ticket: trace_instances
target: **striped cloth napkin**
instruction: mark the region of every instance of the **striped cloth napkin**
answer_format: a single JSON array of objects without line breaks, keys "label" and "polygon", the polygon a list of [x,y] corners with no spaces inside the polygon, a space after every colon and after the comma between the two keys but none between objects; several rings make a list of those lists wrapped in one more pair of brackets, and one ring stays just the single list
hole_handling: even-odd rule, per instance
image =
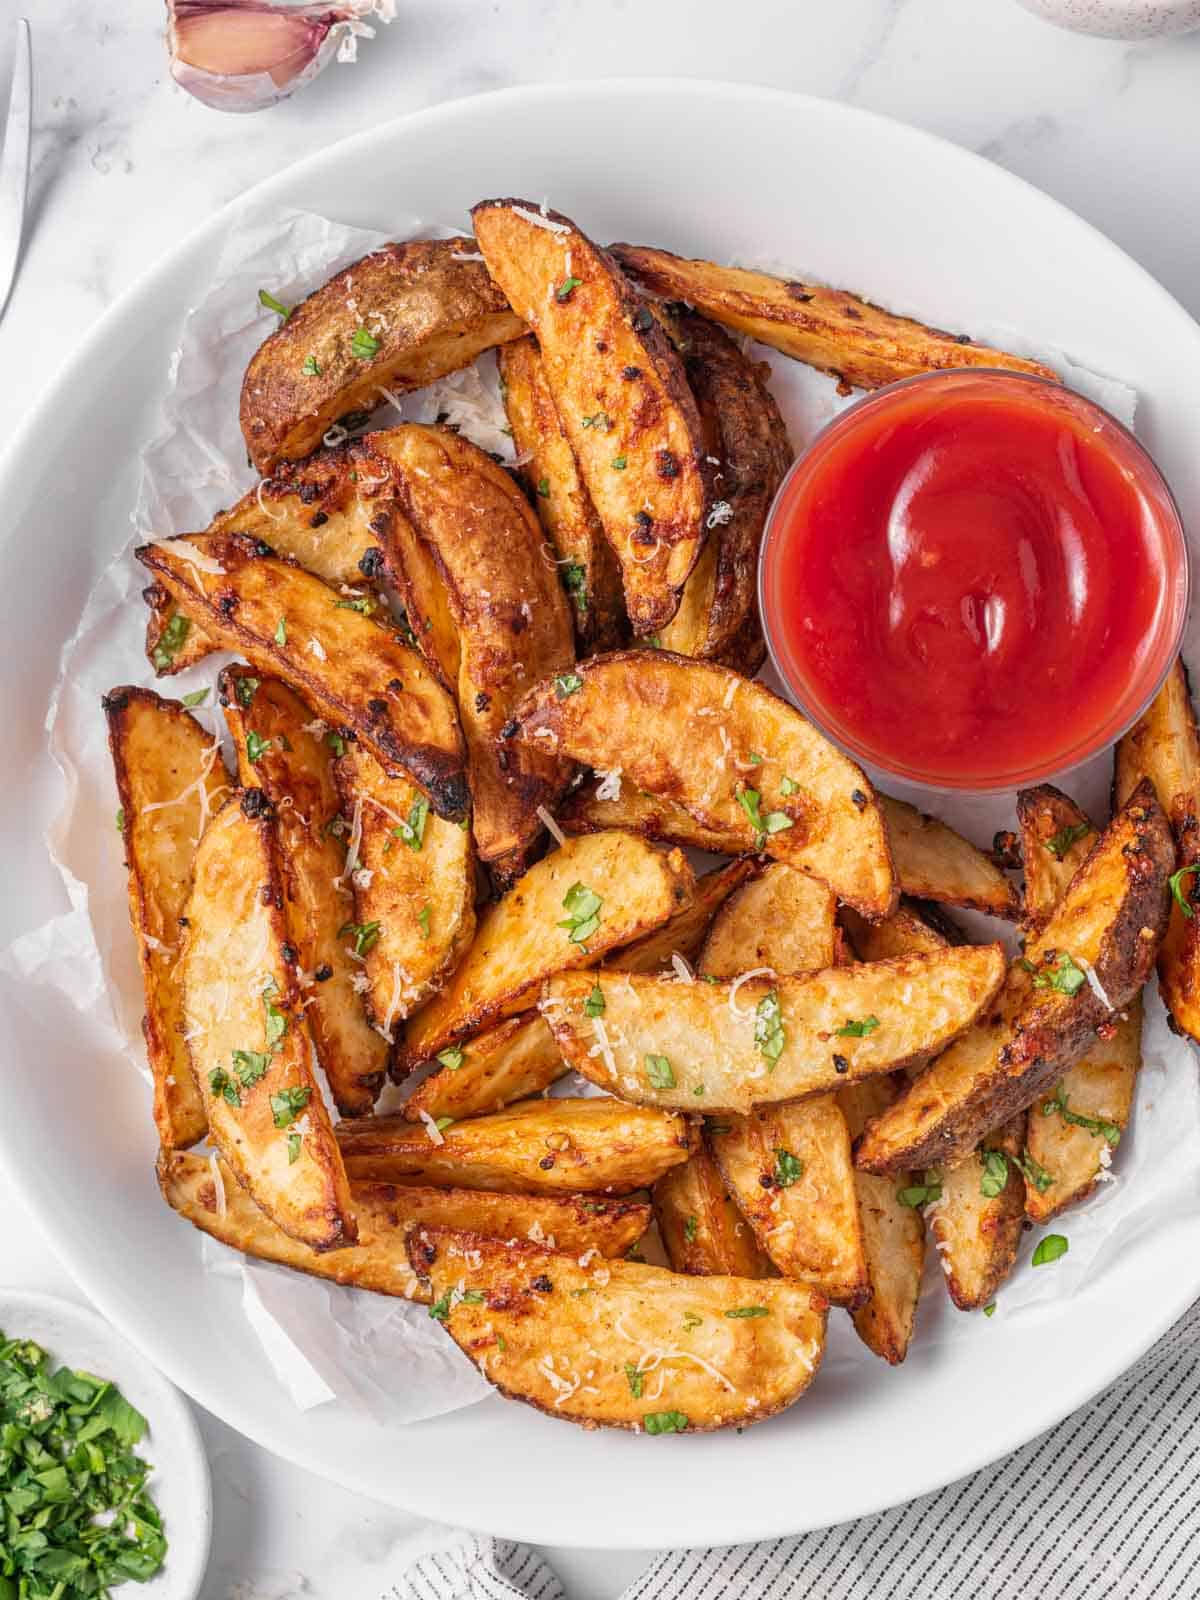
[{"label": "striped cloth napkin", "polygon": [[[875,1516],[804,1535],[753,1545],[661,1553],[620,1600],[885,1600],[1030,1600],[1173,1600],[1200,1595],[1200,1310],[1199,1301],[1144,1358],[1091,1403],[1001,1462],[929,1495]],[[462,1532],[417,1559],[381,1600],[570,1600],[558,1578],[541,1556],[527,1546]]]}]

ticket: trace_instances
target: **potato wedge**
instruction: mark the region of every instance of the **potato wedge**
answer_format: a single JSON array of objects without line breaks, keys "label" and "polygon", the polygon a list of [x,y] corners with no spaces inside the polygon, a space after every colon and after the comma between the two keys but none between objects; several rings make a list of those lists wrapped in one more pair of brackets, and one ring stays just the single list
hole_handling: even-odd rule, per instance
[{"label": "potato wedge", "polygon": [[754,1230],[757,1242],[783,1276],[809,1282],[833,1303],[857,1307],[870,1293],[847,1125],[832,1095],[823,1095],[799,1105],[763,1107],[747,1116],[706,1123],[706,1136],[733,1199]]},{"label": "potato wedge", "polygon": [[687,1160],[696,1141],[686,1118],[602,1098],[562,1098],[532,1100],[496,1113],[451,1124],[442,1130],[419,1127],[401,1116],[379,1117],[339,1123],[337,1133],[347,1170],[354,1180],[427,1184],[530,1194],[560,1194],[571,1192],[625,1194],[652,1184],[668,1169]]},{"label": "potato wedge", "polygon": [[1026,929],[1037,930],[1050,917],[1065,893],[1071,880],[1097,841],[1097,830],[1089,818],[1060,790],[1047,784],[1019,791],[1016,804],[1025,876],[1023,918]]},{"label": "potato wedge", "polygon": [[627,612],[635,634],[650,634],[666,625],[677,609],[680,593],[704,542],[709,496],[700,418],[678,354],[613,261],[566,218],[514,200],[487,200],[473,207],[476,235],[491,274],[537,338],[549,387],[588,492],[621,568]]},{"label": "potato wedge", "polygon": [[347,1180],[326,1107],[311,1073],[309,1035],[304,1021],[284,916],[273,808],[261,789],[236,790],[212,817],[196,851],[192,888],[186,904],[187,929],[179,964],[191,1067],[205,1104],[210,1138],[250,1197],[281,1230],[316,1251],[354,1243],[356,1230]]},{"label": "potato wedge", "polygon": [[891,796],[878,796],[886,820],[895,869],[904,893],[917,898],[973,909],[1010,920],[1018,918],[1020,906],[1015,887],[991,860],[948,825]]},{"label": "potato wedge", "polygon": [[585,486],[551,392],[536,341],[530,336],[505,345],[499,352],[498,361],[504,403],[522,477],[556,560],[559,578],[571,603],[580,655],[618,648],[628,635],[619,565]]},{"label": "potato wedge", "polygon": [[[341,810],[322,724],[313,720],[305,704],[279,679],[253,676],[247,668],[233,665],[220,673],[219,695],[236,749],[240,782],[244,788],[261,787],[274,808],[288,938],[297,955],[305,1001],[305,1018],[336,1106],[342,1115],[361,1115],[371,1110],[387,1072],[388,1045],[370,1024],[355,982],[359,970],[340,931],[348,920],[358,920],[352,913],[345,849],[330,830]],[[458,834],[454,825],[440,824]]]},{"label": "potato wedge", "polygon": [[[954,1167],[935,1175],[942,1194],[924,1209],[925,1221],[938,1254],[950,1298],[957,1308],[966,1312],[987,1306],[1015,1263],[1025,1216],[1025,1185],[1019,1162],[1024,1142],[1026,1118],[1023,1112],[988,1135],[981,1146]],[[988,1162],[989,1152],[997,1152],[1005,1159],[1002,1168]]]},{"label": "potato wedge", "polygon": [[236,1250],[348,1286],[428,1303],[428,1288],[409,1265],[405,1235],[413,1226],[428,1225],[464,1229],[500,1239],[531,1239],[574,1254],[596,1251],[604,1258],[621,1257],[642,1236],[652,1217],[649,1205],[633,1200],[599,1200],[570,1196],[503,1195],[486,1191],[357,1184],[350,1187],[360,1236],[355,1249],[315,1252],[286,1235],[260,1211],[217,1157],[161,1153],[156,1172],[166,1203],[205,1233]]},{"label": "potato wedge", "polygon": [[793,456],[783,419],[758,367],[717,326],[680,305],[672,308],[666,319],[667,330],[679,352],[705,428],[706,454],[715,459],[712,474],[713,505],[707,518],[708,536],[695,568],[685,584],[678,612],[659,634],[662,647],[680,654],[715,660],[753,678],[766,658],[766,647],[758,614],[757,581],[758,552],[767,513]]},{"label": "potato wedge", "polygon": [[1004,976],[1004,960],[998,946],[982,946],[874,964],[837,968],[803,977],[751,977],[729,982],[681,984],[673,978],[629,974],[561,972],[547,981],[540,1006],[569,1064],[601,1087],[635,1103],[706,1112],[747,1112],[755,1105],[809,1098],[878,1072],[895,1070],[913,1057],[933,1052],[965,1029],[994,997]]},{"label": "potato wedge", "polygon": [[682,805],[704,827],[736,831],[742,851],[759,847],[823,882],[867,916],[884,916],[894,907],[897,892],[883,819],[867,777],[796,711],[764,687],[719,666],[659,651],[640,650],[613,654],[577,664],[578,689],[563,698],[551,682],[534,688],[517,709],[513,736],[605,770],[616,769],[639,788]]},{"label": "potato wedge", "polygon": [[457,1344],[502,1393],[569,1420],[651,1433],[703,1431],[761,1420],[795,1401],[811,1381],[824,1349],[825,1303],[808,1285],[727,1277],[696,1278],[629,1261],[579,1263],[575,1256],[526,1245],[509,1246],[476,1234],[421,1227],[409,1235],[410,1262],[428,1279],[435,1312]]},{"label": "potato wedge", "polygon": [[372,756],[356,744],[346,744],[333,769],[344,825],[348,827],[347,852],[337,877],[344,907],[338,932],[344,956],[367,981],[357,983],[373,1025],[390,1044],[397,1037],[399,1024],[436,992],[469,948],[475,929],[475,873],[470,837],[462,827],[430,814],[424,793],[406,779],[388,777]]},{"label": "potato wedge", "polygon": [[709,931],[700,960],[703,973],[722,979],[732,979],[745,972],[765,968],[790,975],[830,968],[836,964],[836,901],[830,889],[781,862],[771,863],[760,876],[742,886],[719,910]]},{"label": "potato wedge", "polygon": [[203,1138],[208,1125],[203,1100],[193,1078],[184,1034],[182,993],[175,967],[195,851],[213,806],[230,787],[219,745],[177,701],[167,701],[148,689],[124,686],[112,689],[103,702],[120,806],[118,817],[128,875],[129,908],[146,998],[142,1027],[153,1084],[153,1114],[161,1146],[168,1150],[186,1147]]},{"label": "potato wedge", "polygon": [[468,795],[463,742],[451,698],[414,650],[407,648],[393,630],[345,605],[329,587],[293,563],[275,557],[266,544],[232,532],[144,546],[135,554],[222,647],[243,652],[259,671],[278,675],[325,720],[362,742],[392,776],[408,775],[428,793],[433,811],[453,821],[466,814]]},{"label": "potato wedge", "polygon": [[855,953],[863,962],[874,962],[914,954],[927,954],[944,949],[950,944],[962,944],[961,936],[951,939],[920,910],[903,902],[891,916],[879,922],[868,922],[850,908],[842,907],[839,913]]},{"label": "potato wedge", "polygon": [[672,956],[678,956],[688,963],[694,963],[714,921],[729,904],[731,896],[738,898],[744,886],[748,886],[760,869],[755,858],[742,857],[696,879],[694,897],[690,904],[657,929],[605,959],[604,966],[609,969],[644,973],[668,970],[673,967]]},{"label": "potato wedge", "polygon": [[464,1042],[441,1051],[443,1066],[420,1083],[404,1104],[403,1113],[409,1121],[424,1121],[423,1117],[461,1119],[495,1111],[542,1091],[568,1070],[548,1027],[536,1012],[526,1012],[507,1019]]},{"label": "potato wedge", "polygon": [[761,1278],[775,1275],[775,1268],[758,1246],[753,1230],[728,1193],[726,1183],[707,1145],[702,1143],[687,1162],[668,1171],[653,1187],[654,1213],[666,1254],[673,1271],[701,1275],[728,1275],[746,1278]]},{"label": "potato wedge", "polygon": [[1194,914],[1200,898],[1200,743],[1186,668],[1178,658],[1149,710],[1117,744],[1114,803],[1123,805],[1143,777],[1150,779],[1172,826],[1177,848],[1177,869],[1191,869],[1181,878],[1175,873],[1180,895],[1194,915],[1188,916],[1178,898],[1172,904],[1170,922],[1158,956],[1159,991],[1176,1029],[1200,1042],[1200,918]]},{"label": "potato wedge", "polygon": [[[966,1158],[984,1136],[1032,1104],[1090,1046],[1096,1029],[1135,997],[1145,981],[1166,925],[1174,847],[1165,817],[1149,782],[1144,782],[1105,831],[1051,919],[1026,948],[1025,956],[1012,966],[996,1010],[921,1073],[898,1101],[867,1127],[855,1156],[859,1167],[878,1172],[951,1166]],[[1107,1003],[1084,976],[1089,967]]]},{"label": "potato wedge", "polygon": [[389,243],[334,276],[292,310],[252,356],[242,383],[239,420],[249,454],[259,472],[270,473],[282,459],[306,456],[318,446],[329,428],[347,415],[371,412],[393,393],[408,392],[472,364],[481,353],[527,332],[480,260],[471,238]]},{"label": "potato wedge", "polygon": [[[239,532],[269,544],[278,555],[291,558],[330,585],[362,587],[384,574],[386,564],[380,536],[395,512],[387,482],[373,466],[365,466],[357,443],[320,451],[305,462],[283,462],[275,473],[214,519],[207,531],[211,535]],[[157,583],[142,593],[151,611],[147,632],[146,654],[159,675],[183,671],[221,646]]]},{"label": "potato wedge", "polygon": [[1000,368],[1055,379],[1058,375],[1046,366],[892,314],[846,291],[678,256],[663,250],[623,243],[611,245],[611,253],[630,276],[653,293],[669,300],[684,300],[702,314],[837,378],[842,387],[872,389],[932,369],[968,367]]},{"label": "potato wedge", "polygon": [[614,832],[573,840],[532,867],[502,899],[481,913],[474,943],[442,993],[408,1022],[403,1053],[410,1066],[433,1057],[443,1048],[532,1005],[548,976],[565,969],[592,966],[606,953],[663,924],[692,901],[695,879],[680,852],[662,852],[630,835]]},{"label": "potato wedge", "polygon": [[[658,842],[734,856],[746,851],[746,835],[736,822],[724,827],[704,827],[685,808],[670,800],[650,795],[624,779],[619,769],[597,772],[568,796],[555,817],[562,831],[575,835],[620,828]],[[617,771],[615,782],[611,771]]]}]

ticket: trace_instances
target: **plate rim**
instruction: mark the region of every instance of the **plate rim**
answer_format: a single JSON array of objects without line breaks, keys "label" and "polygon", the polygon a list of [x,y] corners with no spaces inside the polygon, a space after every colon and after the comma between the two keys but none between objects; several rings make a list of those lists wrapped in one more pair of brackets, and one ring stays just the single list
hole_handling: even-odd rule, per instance
[{"label": "plate rim", "polygon": [[[1141,279],[1144,290],[1190,329],[1200,356],[1200,326],[1162,282],[1099,228],[1029,181],[947,138],[875,111],[814,94],[725,79],[625,75],[512,85],[418,108],[324,146],[269,175],[204,218],[150,264],[115,298],[57,369],[0,452],[1,488],[60,397],[76,383],[111,330],[162,280],[212,242],[246,209],[264,206],[306,174],[353,159],[356,153],[400,137],[409,129],[453,121],[469,107],[567,100],[577,108],[580,95],[678,96],[817,107],[821,115],[857,124],[871,122],[882,132],[938,150],[939,158],[988,169],[991,177],[1068,218],[1071,226],[1087,232],[1095,249]],[[71,1250],[69,1229],[60,1229],[51,1211],[37,1217],[56,1253],[104,1320],[168,1382],[262,1448],[351,1491],[437,1521],[445,1521],[417,1476],[383,1484],[327,1461],[265,1424],[248,1427],[223,1404],[223,1392],[199,1375],[177,1373],[170,1346],[150,1322],[146,1336],[127,1325],[120,1293],[110,1293],[101,1273],[92,1274],[86,1253]],[[1077,1385],[1065,1387],[1033,1434],[1023,1421],[991,1435],[988,1442],[965,1451],[948,1479],[945,1468],[911,1469],[901,1498],[886,1492],[865,1499],[844,1520],[857,1520],[912,1500],[977,1471],[1026,1444],[1087,1403],[1135,1364],[1195,1299],[1191,1285],[1166,1301],[1160,1284],[1157,1312],[1139,1325],[1138,1334],[1115,1355],[1081,1371]],[[496,1523],[472,1509],[476,1526],[499,1535],[580,1548],[654,1549],[605,1536],[606,1519],[594,1518],[584,1538],[569,1526],[539,1530],[536,1521]],[[726,1524],[698,1541],[733,1543],[792,1535],[798,1530],[768,1508],[756,1512],[752,1499],[735,1501]],[[0,1166],[19,1194],[26,1193],[13,1152],[0,1140]],[[1101,1298],[1094,1286],[1085,1285],[1077,1298]]]}]

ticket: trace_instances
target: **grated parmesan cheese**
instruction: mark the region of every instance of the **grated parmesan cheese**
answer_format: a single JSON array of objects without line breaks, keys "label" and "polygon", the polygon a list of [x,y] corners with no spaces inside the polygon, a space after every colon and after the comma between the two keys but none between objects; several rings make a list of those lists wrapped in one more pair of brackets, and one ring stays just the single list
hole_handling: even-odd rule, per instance
[{"label": "grated parmesan cheese", "polygon": [[726,525],[732,521],[734,514],[732,506],[726,500],[718,500],[712,506],[706,519],[705,525],[707,529],[712,529]]},{"label": "grated parmesan cheese", "polygon": [[327,660],[327,653],[321,642],[315,637],[311,637],[307,645],[308,652],[321,661]]},{"label": "grated parmesan cheese", "polygon": [[1093,966],[1086,959],[1080,958],[1076,961],[1084,973],[1089,985],[1097,997],[1110,1013],[1116,1010],[1103,987]]},{"label": "grated parmesan cheese", "polygon": [[216,559],[206,554],[190,541],[184,538],[157,537],[149,540],[150,545],[165,549],[178,555],[184,562],[209,575],[224,575],[227,571]]},{"label": "grated parmesan cheese", "polygon": [[536,808],[536,813],[548,832],[555,841],[560,847],[566,843],[566,837],[545,806],[539,804]]},{"label": "grated parmesan cheese", "polygon": [[263,497],[268,480],[264,479],[259,482],[256,492],[256,500],[260,511],[271,520],[285,520],[287,513],[281,509],[278,513],[271,510],[266,504]]},{"label": "grated parmesan cheese", "polygon": [[431,1142],[438,1146],[444,1145],[445,1139],[434,1118],[422,1108],[419,1112],[420,1118],[425,1127],[427,1135]]},{"label": "grated parmesan cheese", "polygon": [[548,216],[531,210],[523,206],[517,205],[512,208],[514,212],[525,220],[549,232],[560,235],[569,233],[570,229],[567,225],[553,221]]},{"label": "grated parmesan cheese", "polygon": [[213,1152],[208,1159],[213,1182],[217,1215],[223,1217],[227,1212],[227,1199],[217,1154]]},{"label": "grated parmesan cheese", "polygon": [[736,1004],[737,993],[743,985],[754,978],[763,976],[773,979],[777,976],[775,971],[768,967],[761,967],[742,974],[733,982],[728,998],[729,1009],[735,1020],[744,1021],[755,1017],[755,1010],[743,1009]]},{"label": "grated parmesan cheese", "polygon": [[598,801],[616,801],[620,799],[621,790],[622,768],[616,767],[600,774],[601,780],[594,791],[595,797]]},{"label": "grated parmesan cheese", "polygon": [[687,960],[679,952],[672,952],[670,960],[678,981],[684,983],[691,984],[695,982],[695,975]]}]

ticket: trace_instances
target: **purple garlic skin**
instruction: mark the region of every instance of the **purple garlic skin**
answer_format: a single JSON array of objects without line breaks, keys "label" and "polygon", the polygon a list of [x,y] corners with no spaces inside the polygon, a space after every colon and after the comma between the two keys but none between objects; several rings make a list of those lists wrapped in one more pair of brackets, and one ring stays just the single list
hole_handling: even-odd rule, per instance
[{"label": "purple garlic skin", "polygon": [[263,109],[283,99],[315,77],[334,57],[353,62],[359,38],[375,35],[366,19],[372,16],[386,22],[394,17],[394,0],[340,0],[336,3],[313,3],[309,0],[167,0],[168,36],[172,76],[181,87],[208,106],[221,111],[245,112]]}]

